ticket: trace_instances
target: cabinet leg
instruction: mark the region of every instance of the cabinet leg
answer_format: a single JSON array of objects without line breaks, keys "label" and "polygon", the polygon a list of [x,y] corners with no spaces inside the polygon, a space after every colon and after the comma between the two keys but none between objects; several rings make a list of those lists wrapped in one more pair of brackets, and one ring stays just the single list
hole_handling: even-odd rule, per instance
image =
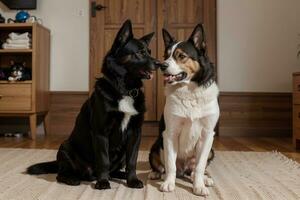
[{"label": "cabinet leg", "polygon": [[36,136],[36,130],[37,126],[36,128],[37,120],[37,114],[31,114],[30,117],[30,128],[31,134],[30,136],[32,140],[35,140]]},{"label": "cabinet leg", "polygon": [[44,116],[44,134],[47,135],[49,134],[50,128],[50,119],[49,112],[47,112]]}]

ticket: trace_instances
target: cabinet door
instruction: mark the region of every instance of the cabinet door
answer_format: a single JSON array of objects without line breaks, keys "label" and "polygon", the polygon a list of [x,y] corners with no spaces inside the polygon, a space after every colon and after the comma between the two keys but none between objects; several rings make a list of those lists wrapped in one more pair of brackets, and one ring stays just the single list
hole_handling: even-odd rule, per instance
[{"label": "cabinet door", "polygon": [[[204,23],[204,27],[206,32],[206,36],[208,48],[208,54],[212,62],[216,63],[216,0],[157,0],[157,35],[158,41],[157,45],[158,49],[158,58],[162,60],[164,52],[164,46],[161,29],[164,28],[168,30],[178,41],[182,40],[186,40],[190,35],[192,31],[196,24],[200,23]],[[163,110],[165,99],[163,91],[163,77],[159,71],[158,78],[158,86],[157,113],[159,118]]]},{"label": "cabinet door", "polygon": [[[93,89],[96,78],[100,76],[102,63],[105,55],[111,47],[113,41],[118,30],[126,19],[131,19],[132,22],[134,35],[138,38],[155,30],[155,1],[145,0],[90,0],[91,6],[94,1],[96,5],[101,5],[105,7],[101,11],[97,11],[94,17],[92,15],[92,11],[91,9],[90,26],[90,91]],[[144,89],[146,100],[147,111],[145,115],[145,120],[152,121],[156,120],[156,96],[157,98],[156,89],[156,85],[157,81],[156,76],[150,81],[144,81]],[[154,36],[151,42],[151,50],[154,57],[156,56],[156,40]]]}]

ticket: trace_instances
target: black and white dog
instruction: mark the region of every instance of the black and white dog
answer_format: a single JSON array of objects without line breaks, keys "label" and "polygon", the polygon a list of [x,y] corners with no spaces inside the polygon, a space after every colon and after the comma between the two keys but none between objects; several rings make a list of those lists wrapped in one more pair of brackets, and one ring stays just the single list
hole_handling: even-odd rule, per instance
[{"label": "black and white dog", "polygon": [[[104,76],[97,80],[94,91],[90,98],[84,103],[76,120],[75,126],[69,138],[62,143],[58,151],[56,161],[41,163],[31,166],[26,170],[30,174],[34,174],[57,173],[57,181],[71,185],[79,185],[81,181],[86,180],[90,181],[97,180],[95,187],[97,189],[106,189],[110,188],[109,178],[119,178],[127,180],[127,185],[132,188],[143,188],[143,183],[138,178],[136,174],[136,170],[138,151],[141,138],[141,127],[144,119],[145,107],[144,95],[141,89],[143,85],[142,79],[152,79],[152,71],[156,69],[156,65],[159,62],[150,56],[149,43],[154,33],[146,35],[139,39],[133,37],[131,21],[127,20],[118,32],[111,49],[105,57],[103,64],[102,72]],[[125,166],[127,167],[125,172],[119,171]]]},{"label": "black and white dog", "polygon": [[213,180],[204,174],[208,162],[213,158],[214,154],[211,149],[214,135],[214,129],[219,117],[218,95],[219,91],[214,79],[214,68],[207,55],[207,51],[203,26],[199,23],[195,28],[188,40],[179,42],[175,41],[171,35],[165,30],[163,30],[163,35],[165,46],[165,56],[164,67],[162,68],[165,78],[166,85],[165,90],[166,98],[166,102],[163,116],[160,123],[160,134],[152,148],[149,157],[151,167],[153,171],[148,176],[153,179],[160,178],[163,173],[166,173],[165,180],[161,186],[161,190],[167,192],[174,190],[176,176],[191,175],[193,182],[193,192],[197,195],[208,195],[209,191],[207,187],[213,185]]}]

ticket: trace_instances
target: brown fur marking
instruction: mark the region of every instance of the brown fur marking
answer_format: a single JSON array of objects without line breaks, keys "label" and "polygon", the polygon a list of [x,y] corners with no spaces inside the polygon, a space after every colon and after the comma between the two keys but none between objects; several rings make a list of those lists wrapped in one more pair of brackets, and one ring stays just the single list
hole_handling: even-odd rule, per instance
[{"label": "brown fur marking", "polygon": [[182,49],[178,48],[177,48],[173,54],[173,56],[176,62],[181,68],[183,70],[189,75],[187,76],[191,76],[198,71],[199,71],[200,67],[199,63],[188,56]]}]

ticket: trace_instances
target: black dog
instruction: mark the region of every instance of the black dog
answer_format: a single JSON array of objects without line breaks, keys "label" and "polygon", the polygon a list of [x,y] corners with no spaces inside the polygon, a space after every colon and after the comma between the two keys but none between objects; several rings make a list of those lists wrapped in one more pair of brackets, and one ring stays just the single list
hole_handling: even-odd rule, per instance
[{"label": "black dog", "polygon": [[[97,180],[95,187],[97,189],[106,189],[110,188],[109,178],[114,178],[127,179],[127,185],[132,188],[142,188],[143,184],[137,177],[136,172],[136,168],[138,152],[141,136],[141,127],[144,119],[145,107],[144,95],[141,88],[143,86],[142,79],[151,79],[153,71],[159,63],[154,58],[150,57],[150,52],[148,45],[154,33],[149,34],[144,36],[140,39],[133,38],[131,21],[127,20],[119,31],[116,37],[111,49],[105,57],[102,70],[104,77],[97,80],[95,86],[95,90],[89,99],[84,103],[78,116],[77,115],[76,123],[71,135],[60,147],[57,154],[57,160],[51,162],[36,164],[28,168],[27,173],[32,174],[57,173],[57,181],[65,183],[69,185],[79,185],[81,180],[86,180],[90,181]],[[126,164],[126,172],[120,171]]]}]

